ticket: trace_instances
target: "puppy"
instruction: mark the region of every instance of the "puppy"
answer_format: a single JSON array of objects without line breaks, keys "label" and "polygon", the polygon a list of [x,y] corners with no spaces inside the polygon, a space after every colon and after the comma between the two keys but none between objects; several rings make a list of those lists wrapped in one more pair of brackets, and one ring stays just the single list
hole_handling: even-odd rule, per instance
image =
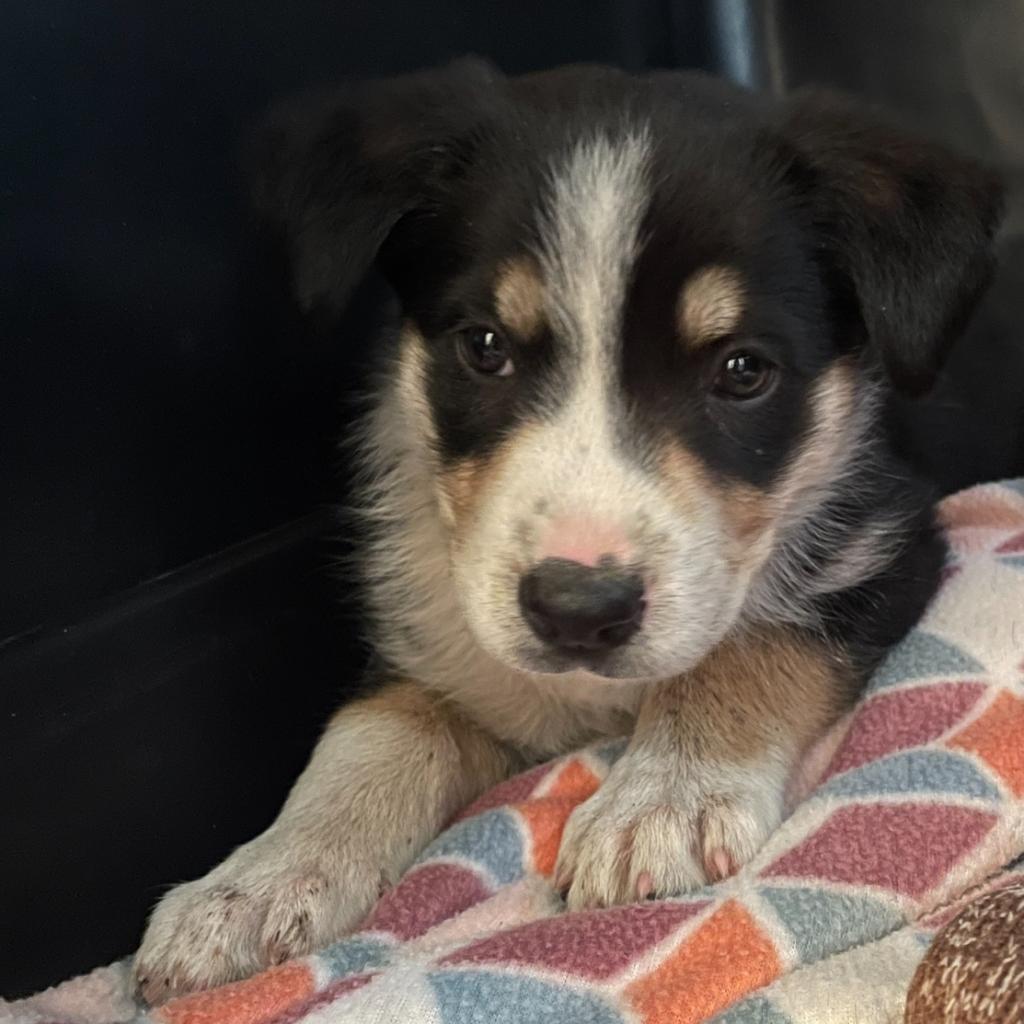
[{"label": "puppy", "polygon": [[570,818],[555,874],[572,910],[677,893],[735,873],[780,822],[784,782],[804,749],[852,702],[882,655],[910,629],[934,591],[945,553],[933,523],[931,486],[900,463],[879,420],[889,392],[925,389],[988,279],[1002,192],[989,172],[930,143],[906,138],[844,100],[810,92],[773,102],[693,72],[635,76],[591,66],[511,78],[470,59],[441,70],[370,84],[278,112],[262,136],[257,200],[287,238],[300,303],[337,310],[374,261],[402,300],[402,328],[382,344],[380,387],[364,428],[365,570],[376,649],[384,666],[378,691],[335,715],[275,823],[202,879],[174,888],[155,909],[134,967],[148,1001],[227,981],[328,943],[353,928],[460,806],[519,768],[602,737],[632,737],[601,789]]}]

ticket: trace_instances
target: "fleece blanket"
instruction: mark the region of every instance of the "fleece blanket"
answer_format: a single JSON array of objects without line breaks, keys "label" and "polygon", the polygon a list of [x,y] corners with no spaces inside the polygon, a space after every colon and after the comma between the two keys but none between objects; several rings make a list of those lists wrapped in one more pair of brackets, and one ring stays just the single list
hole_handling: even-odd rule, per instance
[{"label": "fleece blanket", "polygon": [[549,884],[564,823],[574,807],[596,790],[624,744],[600,745],[536,768],[499,786],[463,812],[375,908],[358,933],[324,950],[213,991],[179,999],[148,1013],[131,1002],[123,963],[17,1003],[0,1003],[0,1019],[39,1024],[100,1024],[137,1019],[159,1024],[542,1024],[877,1024],[881,1022],[1024,1021],[1024,540],[1024,482],[980,486],[943,501],[940,514],[952,548],[942,587],[917,629],[885,660],[860,703],[809,756],[794,789],[791,814],[752,863],[721,884],[674,899],[570,915]]}]

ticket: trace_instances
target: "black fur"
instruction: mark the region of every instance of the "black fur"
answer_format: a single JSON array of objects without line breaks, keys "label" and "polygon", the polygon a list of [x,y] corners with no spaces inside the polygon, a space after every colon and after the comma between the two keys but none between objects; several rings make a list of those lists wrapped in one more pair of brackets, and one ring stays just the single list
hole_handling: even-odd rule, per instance
[{"label": "black fur", "polygon": [[905,390],[926,390],[990,280],[993,267],[992,241],[1003,211],[1003,192],[996,174],[935,144],[915,139],[857,108],[849,100],[818,92],[797,95],[787,103],[782,130],[798,151],[799,174],[813,199],[816,223],[825,253],[853,281],[866,330],[896,382]]},{"label": "black fur", "polygon": [[[536,213],[551,159],[586,134],[643,119],[654,133],[653,197],[622,325],[623,384],[631,420],[623,441],[643,451],[651,439],[669,430],[720,475],[766,488],[779,475],[809,427],[807,397],[821,374],[841,356],[856,361],[861,373],[901,392],[927,389],[988,280],[1002,201],[1001,185],[990,171],[933,143],[910,137],[845,99],[812,91],[775,103],[696,73],[661,73],[638,77],[602,68],[570,68],[511,80],[481,61],[466,60],[442,70],[354,88],[279,112],[260,138],[257,194],[261,207],[285,234],[293,259],[297,295],[302,305],[339,307],[375,260],[431,345],[430,399],[447,461],[487,452],[523,417],[543,414],[562,370],[559,341],[549,333],[517,348],[515,381],[474,379],[458,362],[455,340],[461,327],[494,322],[492,283],[501,262],[535,247]],[[888,567],[874,578],[818,602],[819,630],[841,645],[864,672],[914,623],[935,588],[944,552],[932,520],[933,489],[894,457],[892,439],[877,431],[824,514],[847,523],[846,537],[883,510],[905,523],[906,539]],[[773,358],[785,371],[775,393],[742,407],[707,397],[721,351],[687,352],[679,343],[674,310],[680,286],[690,273],[711,263],[737,267],[750,287],[738,341]],[[808,548],[808,570],[833,552]]]}]

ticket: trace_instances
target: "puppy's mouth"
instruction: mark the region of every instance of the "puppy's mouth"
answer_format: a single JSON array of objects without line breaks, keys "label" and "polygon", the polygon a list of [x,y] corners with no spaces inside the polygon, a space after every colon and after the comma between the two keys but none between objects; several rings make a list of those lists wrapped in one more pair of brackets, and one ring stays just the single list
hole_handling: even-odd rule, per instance
[{"label": "puppy's mouth", "polygon": [[516,652],[515,659],[518,667],[533,674],[549,676],[584,675],[598,680],[625,684],[650,681],[650,677],[636,673],[624,652],[604,654],[583,651],[575,652],[554,650],[533,645],[520,647]]}]

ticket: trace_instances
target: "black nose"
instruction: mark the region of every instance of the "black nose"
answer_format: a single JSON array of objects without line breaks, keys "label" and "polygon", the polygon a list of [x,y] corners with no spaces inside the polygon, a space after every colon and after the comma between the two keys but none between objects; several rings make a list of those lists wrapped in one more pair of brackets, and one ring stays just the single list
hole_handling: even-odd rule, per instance
[{"label": "black nose", "polygon": [[519,586],[519,600],[523,615],[537,636],[552,646],[571,653],[598,653],[624,644],[639,629],[645,605],[643,580],[637,575],[617,567],[590,567],[566,559],[548,558],[522,577]]}]

